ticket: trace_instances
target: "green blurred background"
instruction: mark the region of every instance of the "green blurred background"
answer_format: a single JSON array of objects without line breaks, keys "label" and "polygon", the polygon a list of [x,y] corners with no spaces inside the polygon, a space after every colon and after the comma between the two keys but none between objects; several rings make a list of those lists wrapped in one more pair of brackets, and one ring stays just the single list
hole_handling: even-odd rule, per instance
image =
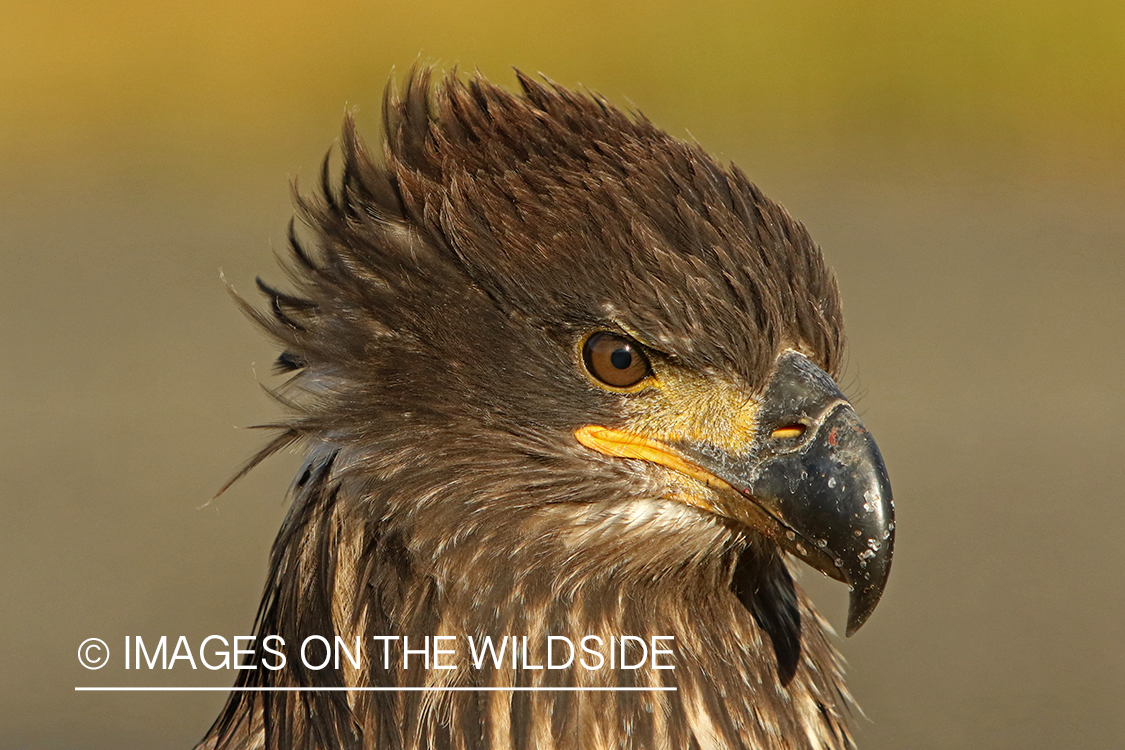
[{"label": "green blurred background", "polygon": [[[277,416],[258,383],[268,384],[273,348],[236,311],[219,276],[250,296],[255,274],[282,280],[271,254],[284,246],[291,178],[310,185],[349,108],[374,141],[383,84],[419,59],[513,84],[512,66],[597,91],[737,164],[809,226],[839,275],[851,337],[846,386],[883,449],[894,483],[900,523],[895,569],[880,609],[856,637],[841,643],[865,717],[855,722],[861,748],[1117,748],[1125,746],[1125,496],[1123,485],[1125,394],[1125,2],[1096,2],[547,2],[57,2],[7,2],[0,5],[0,610],[0,746],[16,748],[187,748],[202,736],[224,698],[219,694],[75,694],[75,685],[223,685],[232,673],[125,672],[120,663],[122,638],[248,634],[297,457],[274,458],[215,502],[208,499],[265,436],[242,428]],[[76,646],[91,635],[107,640],[118,659],[97,673],[77,665]],[[822,610],[842,630],[844,588],[805,575]]]}]

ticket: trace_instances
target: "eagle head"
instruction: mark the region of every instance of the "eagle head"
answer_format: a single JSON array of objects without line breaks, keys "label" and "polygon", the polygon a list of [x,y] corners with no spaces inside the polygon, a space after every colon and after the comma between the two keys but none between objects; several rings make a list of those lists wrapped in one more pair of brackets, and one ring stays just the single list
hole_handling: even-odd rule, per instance
[{"label": "eagle head", "polygon": [[[893,507],[887,473],[875,442],[837,386],[845,338],[836,281],[804,227],[759,191],[738,168],[718,165],[696,145],[671,138],[640,115],[623,114],[601,98],[519,76],[520,94],[452,74],[436,84],[424,69],[385,96],[383,149],[372,156],[345,120],[342,176],[333,179],[326,163],[320,194],[296,198],[306,240],[292,230],[291,292],[258,282],[270,301],[268,310],[246,309],[285,347],[277,366],[292,375],[279,393],[292,412],[262,456],[297,442],[308,451],[288,518],[276,543],[258,633],[402,636],[666,633],[678,644],[675,669],[610,675],[489,670],[436,675],[418,668],[388,669],[378,660],[324,672],[246,673],[243,686],[384,686],[390,693],[237,694],[213,729],[211,743],[316,747],[843,747],[851,744],[842,714],[849,701],[825,627],[794,584],[787,561],[792,556],[851,587],[848,635],[869,618],[886,584],[893,547]],[[675,688],[679,693],[535,694],[493,689],[520,685],[571,688],[586,685]],[[419,698],[390,690],[413,685],[490,688],[480,695]]]}]

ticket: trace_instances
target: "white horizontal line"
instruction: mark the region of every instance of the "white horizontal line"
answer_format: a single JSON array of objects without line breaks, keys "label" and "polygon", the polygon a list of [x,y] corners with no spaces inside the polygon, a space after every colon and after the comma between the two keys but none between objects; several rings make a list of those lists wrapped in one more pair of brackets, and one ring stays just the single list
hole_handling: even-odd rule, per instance
[{"label": "white horizontal line", "polygon": [[440,687],[435,686],[413,687],[219,687],[182,687],[132,686],[122,687],[102,686],[100,687],[75,687],[75,691],[106,692],[190,692],[195,691],[210,692],[447,692],[643,692],[676,692],[678,687],[502,687],[472,687],[462,686]]}]

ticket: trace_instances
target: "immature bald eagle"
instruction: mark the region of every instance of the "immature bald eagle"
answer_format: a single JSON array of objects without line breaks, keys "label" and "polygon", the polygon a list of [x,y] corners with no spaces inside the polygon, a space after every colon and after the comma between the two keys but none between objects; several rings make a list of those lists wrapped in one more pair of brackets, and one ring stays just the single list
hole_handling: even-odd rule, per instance
[{"label": "immature bald eagle", "polygon": [[[387,91],[382,158],[371,157],[345,121],[342,180],[297,203],[318,250],[309,254],[291,230],[293,295],[260,283],[272,309],[254,316],[285,347],[278,368],[295,373],[281,393],[294,412],[259,458],[297,442],[308,448],[291,509],[274,547],[256,632],[284,637],[290,653],[286,668],[244,671],[242,687],[444,688],[430,691],[235,692],[202,745],[209,748],[838,748],[851,746],[840,663],[820,620],[790,577],[789,554],[852,586],[848,633],[869,617],[885,585],[894,544],[891,493],[877,447],[836,385],[844,342],[837,286],[806,230],[733,168],[718,167],[705,153],[604,102],[520,76],[521,95],[451,75],[434,87],[424,70],[412,75],[402,95]],[[551,636],[605,646],[625,634],[658,643],[672,653],[629,670],[602,646],[603,665],[540,670],[542,654],[472,667],[465,654],[467,637],[542,644]],[[365,644],[358,668],[346,659],[318,670],[301,664],[294,646],[311,634]],[[403,635],[413,650],[441,635],[455,669],[441,669],[403,651]]]}]

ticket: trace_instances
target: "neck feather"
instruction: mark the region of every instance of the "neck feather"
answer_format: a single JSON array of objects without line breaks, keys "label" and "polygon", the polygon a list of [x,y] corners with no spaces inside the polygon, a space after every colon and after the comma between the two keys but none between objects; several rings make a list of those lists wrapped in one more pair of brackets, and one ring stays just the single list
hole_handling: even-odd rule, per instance
[{"label": "neck feather", "polygon": [[[843,685],[839,657],[827,639],[824,624],[793,583],[786,566],[763,540],[749,540],[719,523],[703,523],[675,504],[637,503],[625,509],[567,503],[478,525],[451,539],[394,516],[393,506],[333,475],[331,456],[312,462],[298,484],[294,505],[273,550],[270,575],[257,626],[259,651],[266,635],[282,636],[289,656],[286,669],[243,671],[238,684],[244,687],[423,687],[431,691],[235,693],[202,747],[359,748],[718,748],[852,748],[845,721],[852,702]],[[307,669],[297,658],[300,643],[311,634],[362,652],[358,667],[344,657],[339,668]]]}]

